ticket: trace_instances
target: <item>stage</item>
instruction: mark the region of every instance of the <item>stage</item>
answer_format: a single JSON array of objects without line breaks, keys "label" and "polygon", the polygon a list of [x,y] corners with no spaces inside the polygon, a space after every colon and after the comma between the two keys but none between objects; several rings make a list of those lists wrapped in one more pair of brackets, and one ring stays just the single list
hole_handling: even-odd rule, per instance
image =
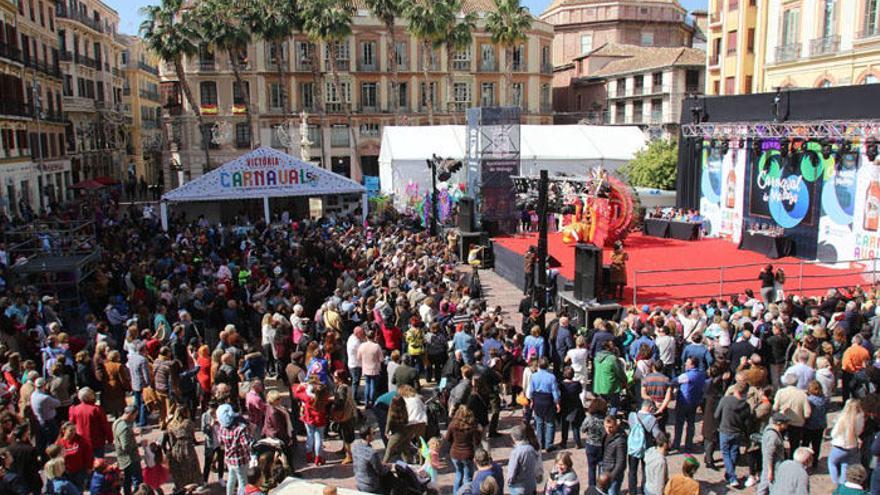
[{"label": "stage", "polygon": [[[871,272],[875,267],[849,264],[837,267],[809,262],[790,257],[772,260],[758,253],[738,249],[736,244],[726,240],[706,238],[694,241],[685,241],[644,236],[640,233],[632,233],[623,242],[629,257],[627,268],[628,282],[621,305],[633,304],[633,284],[637,285],[636,303],[666,305],[690,301],[703,302],[722,293],[725,298],[750,288],[760,297],[760,285],[757,278],[762,266],[769,263],[784,269],[787,279],[784,289],[786,294],[824,295],[828,287],[847,287],[869,283]],[[521,288],[525,285],[523,256],[529,246],[537,246],[537,233],[493,238],[495,270],[499,275]],[[574,277],[575,255],[574,247],[562,243],[562,233],[551,233],[548,237],[548,254],[559,261],[559,291],[563,290],[565,281],[572,281]],[[604,264],[609,262],[611,249],[604,249]],[[656,273],[640,273],[636,276],[636,272],[652,271]]]}]

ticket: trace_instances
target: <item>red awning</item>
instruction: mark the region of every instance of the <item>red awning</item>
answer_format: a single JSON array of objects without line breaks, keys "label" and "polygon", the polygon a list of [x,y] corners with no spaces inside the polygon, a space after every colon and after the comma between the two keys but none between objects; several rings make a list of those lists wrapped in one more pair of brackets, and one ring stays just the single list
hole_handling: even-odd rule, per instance
[{"label": "red awning", "polygon": [[116,185],[120,183],[120,181],[112,177],[106,176],[102,176],[94,179],[94,181],[95,181],[103,185],[108,186]]},{"label": "red awning", "polygon": [[89,179],[78,182],[70,186],[70,189],[79,189],[88,191],[100,189],[106,187],[104,183],[99,182],[96,180]]}]

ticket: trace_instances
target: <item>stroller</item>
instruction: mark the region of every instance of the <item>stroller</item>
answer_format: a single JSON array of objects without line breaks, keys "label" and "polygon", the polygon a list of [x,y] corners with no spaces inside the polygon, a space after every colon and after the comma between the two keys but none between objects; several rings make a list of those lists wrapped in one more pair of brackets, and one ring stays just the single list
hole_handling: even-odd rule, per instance
[{"label": "stroller", "polygon": [[412,467],[404,462],[399,461],[392,465],[391,472],[393,477],[390,495],[419,495],[423,494],[432,495],[439,495],[439,491],[430,484],[430,477],[421,477],[417,471]]},{"label": "stroller", "polygon": [[257,467],[262,456],[268,453],[272,455],[273,461],[270,471],[273,484],[277,486],[285,479],[292,470],[290,463],[291,459],[288,459],[281,441],[273,438],[264,438],[254,443],[251,447],[251,459],[250,463],[251,467]]}]

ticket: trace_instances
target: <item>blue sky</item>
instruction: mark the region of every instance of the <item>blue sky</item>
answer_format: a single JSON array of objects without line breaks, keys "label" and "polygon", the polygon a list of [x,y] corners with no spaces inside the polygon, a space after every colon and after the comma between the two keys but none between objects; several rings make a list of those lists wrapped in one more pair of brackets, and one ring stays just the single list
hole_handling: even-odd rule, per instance
[{"label": "blue sky", "polygon": [[[140,8],[145,5],[158,2],[158,0],[102,0],[116,10],[120,16],[120,31],[127,34],[136,34],[140,22],[140,18],[138,12]],[[551,0],[522,0],[523,5],[529,8],[533,14],[537,15],[545,9]],[[697,9],[706,9],[708,4],[708,0],[679,0],[685,8],[689,11]]]}]

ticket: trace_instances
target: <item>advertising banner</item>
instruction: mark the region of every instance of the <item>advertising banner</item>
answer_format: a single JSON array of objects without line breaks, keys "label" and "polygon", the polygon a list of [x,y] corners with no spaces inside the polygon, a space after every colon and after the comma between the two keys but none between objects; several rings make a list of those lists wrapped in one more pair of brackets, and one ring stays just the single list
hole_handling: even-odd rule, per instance
[{"label": "advertising banner", "polygon": [[727,239],[738,243],[742,234],[744,185],[748,152],[743,149],[731,149],[722,157],[720,151],[709,147],[709,143],[705,141],[702,152],[701,195],[700,212],[703,219],[703,227],[707,237],[715,237]]}]

